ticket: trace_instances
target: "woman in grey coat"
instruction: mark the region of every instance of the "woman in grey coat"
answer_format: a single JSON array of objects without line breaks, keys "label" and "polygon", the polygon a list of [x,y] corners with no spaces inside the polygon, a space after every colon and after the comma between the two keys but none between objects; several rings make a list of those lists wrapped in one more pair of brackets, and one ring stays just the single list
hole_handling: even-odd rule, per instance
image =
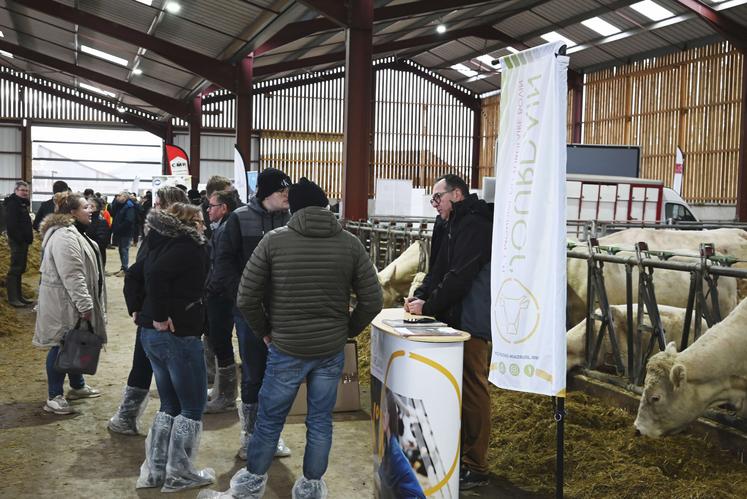
[{"label": "woman in grey coat", "polygon": [[89,322],[94,332],[106,342],[106,293],[103,270],[98,245],[84,234],[90,222],[91,208],[83,195],[66,192],[55,195],[56,212],[46,217],[41,225],[42,251],[41,276],[35,332],[32,342],[34,346],[50,349],[47,356],[46,367],[48,382],[48,399],[44,407],[45,411],[57,414],[69,414],[74,412],[67,400],[101,396],[100,392],[87,385],[82,375],[68,374],[71,389],[63,396],[65,373],[58,373],[53,367],[58,353],[61,338],[82,319]]}]

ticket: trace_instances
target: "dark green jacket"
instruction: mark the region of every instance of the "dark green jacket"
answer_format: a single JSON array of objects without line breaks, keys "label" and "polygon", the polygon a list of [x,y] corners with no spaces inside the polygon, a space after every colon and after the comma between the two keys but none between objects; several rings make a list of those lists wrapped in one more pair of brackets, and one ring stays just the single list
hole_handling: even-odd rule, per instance
[{"label": "dark green jacket", "polygon": [[[237,305],[256,335],[261,338],[270,334],[276,348],[286,354],[302,358],[323,358],[342,352],[347,339],[360,333],[380,311],[383,303],[382,293],[375,270],[363,246],[356,237],[344,230],[330,211],[319,207],[308,207],[294,213],[287,226],[270,231],[261,241],[244,268],[238,292]],[[357,300],[354,310],[350,313],[351,292],[356,294]]]}]

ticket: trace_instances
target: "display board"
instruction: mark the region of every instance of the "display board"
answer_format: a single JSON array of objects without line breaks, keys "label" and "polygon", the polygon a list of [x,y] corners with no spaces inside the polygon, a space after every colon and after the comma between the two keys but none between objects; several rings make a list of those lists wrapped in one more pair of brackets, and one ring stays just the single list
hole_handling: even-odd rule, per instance
[{"label": "display board", "polygon": [[640,160],[640,147],[630,145],[594,145],[568,144],[566,148],[567,154],[566,173],[571,174],[585,174],[639,178]]}]

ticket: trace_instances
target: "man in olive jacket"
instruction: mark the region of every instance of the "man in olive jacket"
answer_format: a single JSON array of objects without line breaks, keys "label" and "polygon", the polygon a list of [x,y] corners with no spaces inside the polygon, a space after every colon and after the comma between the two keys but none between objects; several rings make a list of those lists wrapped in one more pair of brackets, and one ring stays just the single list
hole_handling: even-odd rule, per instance
[{"label": "man in olive jacket", "polygon": [[[254,433],[247,447],[247,468],[239,471],[231,481],[233,495],[240,497],[261,491],[266,483],[267,475],[283,425],[301,383],[306,379],[308,384],[307,440],[304,458],[303,474],[294,484],[294,496],[321,497],[326,489],[322,477],[326,470],[332,439],[332,414],[344,360],[343,350],[347,339],[357,336],[381,310],[383,302],[382,293],[375,270],[363,246],[357,238],[343,229],[333,214],[327,209],[328,199],[320,187],[303,178],[290,188],[288,197],[292,216],[287,226],[272,231],[262,239],[245,267],[238,292],[237,305],[256,335],[269,345],[266,373],[259,395],[259,411]],[[350,312],[351,292],[356,295],[356,307]]]}]

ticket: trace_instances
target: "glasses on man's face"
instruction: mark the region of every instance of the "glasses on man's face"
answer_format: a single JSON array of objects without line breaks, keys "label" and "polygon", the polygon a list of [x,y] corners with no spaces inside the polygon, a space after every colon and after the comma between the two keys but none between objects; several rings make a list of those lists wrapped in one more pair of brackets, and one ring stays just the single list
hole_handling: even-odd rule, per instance
[{"label": "glasses on man's face", "polygon": [[210,204],[208,205],[208,209],[212,208],[216,208],[223,205],[225,203],[221,203],[217,204]]},{"label": "glasses on man's face", "polygon": [[430,201],[431,205],[435,207],[439,205],[441,200],[444,195],[453,191],[453,189],[449,189],[449,190],[434,193]]}]

